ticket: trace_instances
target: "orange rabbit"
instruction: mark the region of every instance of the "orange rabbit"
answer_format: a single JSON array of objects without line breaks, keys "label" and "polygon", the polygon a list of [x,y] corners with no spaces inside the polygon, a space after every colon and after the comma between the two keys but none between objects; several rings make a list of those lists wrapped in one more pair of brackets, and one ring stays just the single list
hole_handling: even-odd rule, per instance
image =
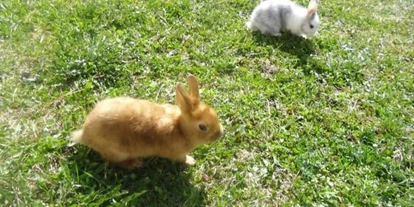
[{"label": "orange rabbit", "polygon": [[71,140],[76,143],[80,143],[88,146],[101,154],[104,159],[125,168],[129,168],[140,167],[143,163],[142,158],[155,156],[185,163],[189,165],[195,164],[194,158],[186,154],[192,151],[199,145],[211,142],[216,140],[223,135],[223,128],[219,121],[215,110],[199,100],[199,88],[197,79],[191,75],[188,77],[189,93],[185,91],[180,83],[176,85],[176,101],[178,106],[167,104],[159,104],[144,100],[139,100],[127,97],[120,97],[107,99],[99,102],[90,113],[87,118],[82,129],[74,132],[72,135]]}]

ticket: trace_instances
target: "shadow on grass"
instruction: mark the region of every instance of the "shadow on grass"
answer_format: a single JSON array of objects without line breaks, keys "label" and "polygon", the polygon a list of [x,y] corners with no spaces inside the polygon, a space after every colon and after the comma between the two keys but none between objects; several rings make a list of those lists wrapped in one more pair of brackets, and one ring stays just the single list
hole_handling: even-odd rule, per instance
[{"label": "shadow on grass", "polygon": [[294,56],[299,60],[294,66],[296,68],[301,68],[305,74],[310,74],[313,70],[317,73],[325,73],[329,71],[326,67],[322,65],[317,61],[311,58],[311,54],[314,53],[316,44],[319,44],[319,42],[311,39],[307,39],[300,37],[294,35],[286,32],[283,32],[281,36],[276,37],[262,34],[258,32],[253,33],[254,40],[257,44],[261,46],[266,45],[273,45],[275,49],[288,53]]},{"label": "shadow on grass", "polygon": [[95,152],[83,146],[77,146],[69,151],[78,151],[68,158],[67,167],[71,174],[71,181],[76,183],[80,186],[76,194],[77,199],[85,197],[90,199],[82,199],[83,203],[88,202],[88,206],[94,204],[112,205],[113,200],[132,206],[205,206],[205,192],[191,185],[189,181],[192,175],[183,164],[178,163],[163,159],[158,159],[154,158],[146,160],[143,167],[131,170],[123,169],[107,163]]},{"label": "shadow on grass", "polygon": [[353,61],[336,60],[328,64],[322,58],[318,59],[312,57],[312,54],[319,55],[314,50],[333,50],[340,47],[338,40],[330,40],[330,44],[323,44],[317,38],[307,39],[290,34],[286,32],[277,37],[267,35],[263,35],[257,31],[253,33],[254,40],[259,46],[268,45],[272,45],[275,49],[295,56],[296,61],[294,61],[293,67],[298,70],[302,70],[305,75],[309,75],[318,74],[318,82],[327,82],[338,87],[348,86],[352,82],[362,83],[364,79],[364,74],[359,70],[364,66],[357,62]]},{"label": "shadow on grass", "polygon": [[314,44],[311,39],[307,39],[293,35],[289,33],[284,32],[281,36],[276,36],[278,37],[268,35],[264,35],[258,32],[253,32],[254,41],[260,45],[274,45],[275,47],[276,48],[289,53],[298,57],[303,56],[309,56],[313,51],[314,53]]}]

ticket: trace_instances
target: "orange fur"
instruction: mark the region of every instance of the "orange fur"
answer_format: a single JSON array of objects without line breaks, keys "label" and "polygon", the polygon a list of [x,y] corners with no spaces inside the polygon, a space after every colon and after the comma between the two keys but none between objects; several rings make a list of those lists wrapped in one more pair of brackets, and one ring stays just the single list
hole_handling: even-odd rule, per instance
[{"label": "orange fur", "polygon": [[[119,97],[104,100],[98,103],[88,116],[84,124],[83,129],[73,133],[72,140],[88,146],[101,154],[104,159],[111,162],[116,163],[123,167],[128,168],[139,167],[142,163],[141,158],[154,156],[161,157],[190,164],[194,164],[194,159],[186,154],[193,150],[199,145],[214,141],[220,137],[223,133],[223,129],[214,110],[199,100],[198,83],[194,76],[189,76],[189,83],[190,93],[188,94],[179,83],[176,88],[176,98],[178,106],[166,104],[162,105],[144,100],[139,100],[127,97]],[[206,126],[209,130],[205,131],[200,130],[199,125],[200,123]]]}]

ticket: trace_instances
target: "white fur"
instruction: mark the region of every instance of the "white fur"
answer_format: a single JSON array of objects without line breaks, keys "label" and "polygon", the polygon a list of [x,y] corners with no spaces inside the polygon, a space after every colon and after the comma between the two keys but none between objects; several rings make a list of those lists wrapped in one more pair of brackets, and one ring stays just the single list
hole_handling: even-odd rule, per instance
[{"label": "white fur", "polygon": [[[269,34],[275,36],[281,35],[280,30],[287,30],[296,35],[301,36],[314,36],[317,32],[318,27],[320,23],[319,17],[316,12],[315,15],[312,19],[308,17],[308,9],[289,0],[266,0],[268,1],[263,1],[256,7],[252,13],[250,21],[246,23],[246,26],[253,31],[259,31],[263,34]],[[313,28],[310,28],[310,25],[313,25]]]}]

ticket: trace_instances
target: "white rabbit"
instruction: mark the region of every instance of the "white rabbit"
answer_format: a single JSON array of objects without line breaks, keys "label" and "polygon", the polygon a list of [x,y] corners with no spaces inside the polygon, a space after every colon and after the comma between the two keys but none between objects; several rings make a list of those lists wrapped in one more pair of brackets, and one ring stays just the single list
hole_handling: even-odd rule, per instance
[{"label": "white rabbit", "polygon": [[289,0],[263,0],[259,4],[252,13],[250,21],[245,24],[251,31],[259,31],[263,34],[268,34],[274,36],[281,36],[280,30],[287,30],[296,35],[304,37],[311,37],[315,35],[320,24],[320,20],[317,12],[318,0],[310,0],[308,7],[308,9]]}]

